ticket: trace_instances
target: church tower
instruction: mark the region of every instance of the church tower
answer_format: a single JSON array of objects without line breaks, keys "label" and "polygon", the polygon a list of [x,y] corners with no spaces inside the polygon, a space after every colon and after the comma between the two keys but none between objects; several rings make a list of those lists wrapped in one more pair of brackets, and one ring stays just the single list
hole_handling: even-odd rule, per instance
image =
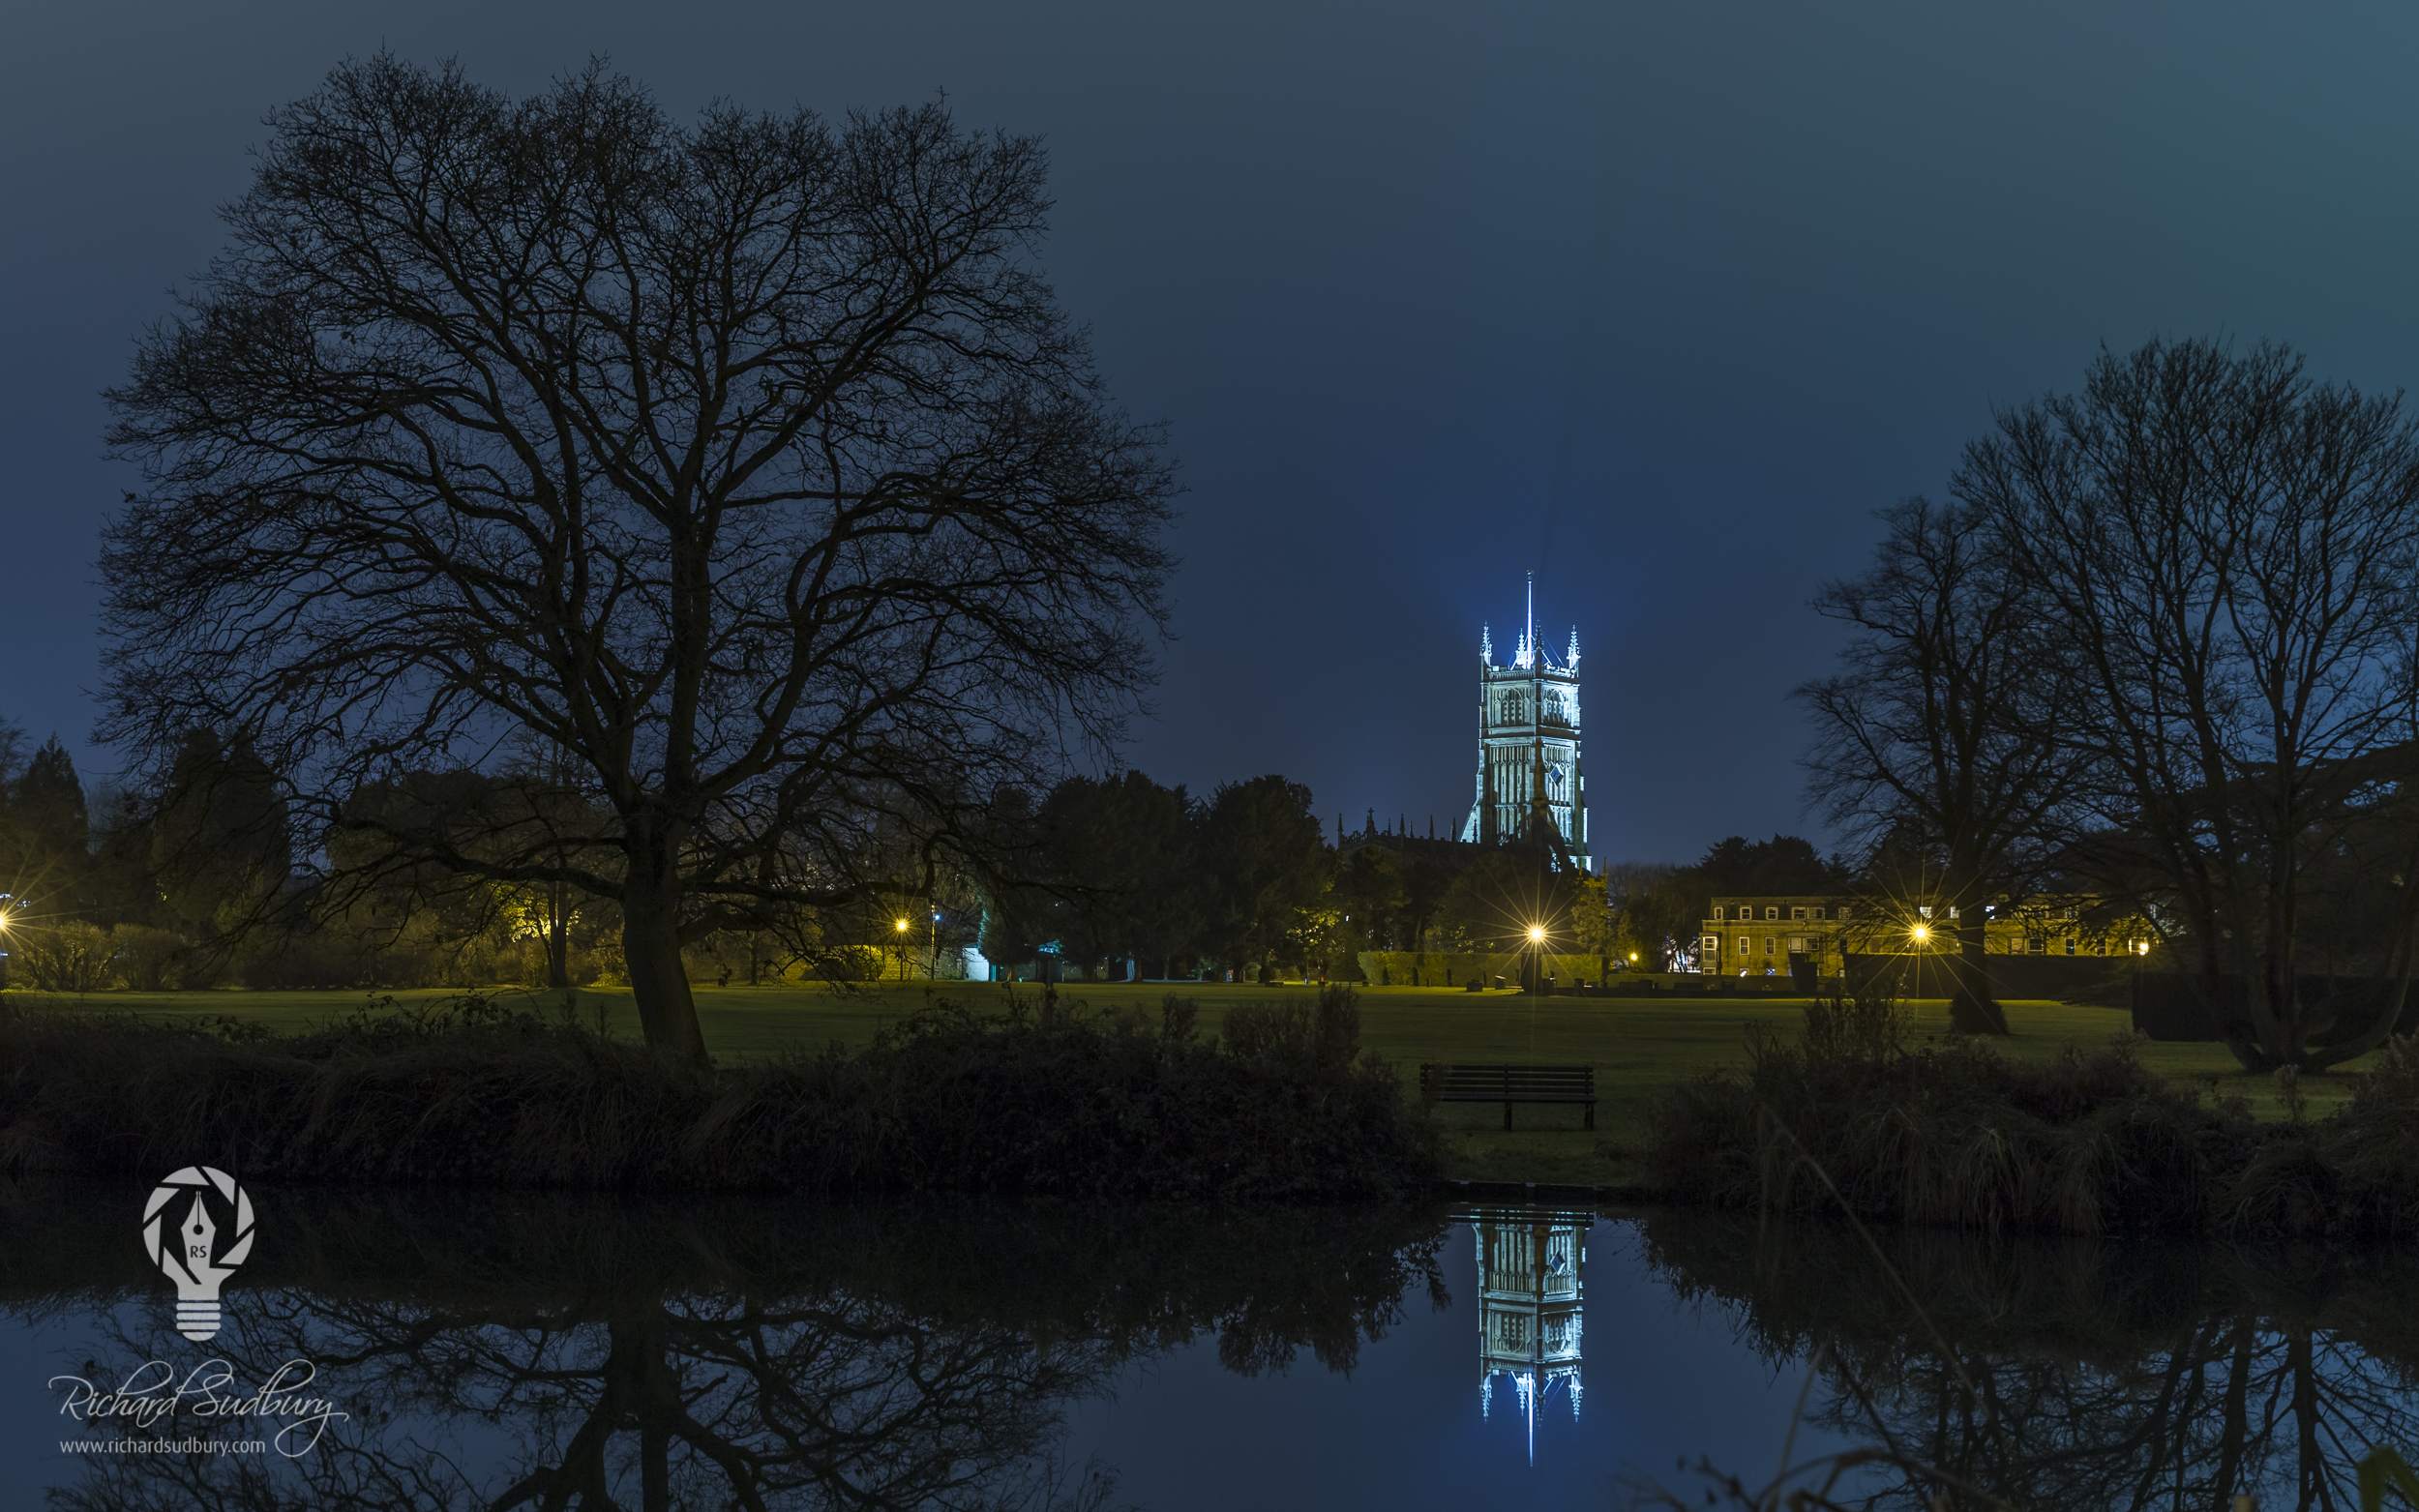
[{"label": "church tower", "polygon": [[1508,666],[1495,664],[1490,632],[1482,626],[1478,768],[1473,806],[1460,839],[1491,845],[1521,837],[1550,821],[1553,840],[1579,870],[1590,870],[1586,807],[1580,762],[1579,645],[1575,627],[1560,665],[1540,646],[1534,616],[1534,577],[1532,573],[1526,623]]}]

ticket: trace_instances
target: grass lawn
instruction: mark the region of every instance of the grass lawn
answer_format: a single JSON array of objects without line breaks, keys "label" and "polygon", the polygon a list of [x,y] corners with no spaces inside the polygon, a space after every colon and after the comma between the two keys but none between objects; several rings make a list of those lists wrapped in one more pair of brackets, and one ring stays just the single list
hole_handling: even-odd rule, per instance
[{"label": "grass lawn", "polygon": [[[1583,1063],[1596,1066],[1600,1103],[1596,1132],[1584,1131],[1578,1109],[1522,1107],[1511,1133],[1502,1131],[1500,1105],[1449,1105],[1440,1112],[1450,1133],[1449,1172],[1468,1179],[1610,1184],[1628,1179],[1627,1152],[1644,1134],[1643,1111],[1657,1090],[1743,1059],[1746,1027],[1752,1023],[1794,1034],[1805,1004],[1800,998],[1532,998],[1521,994],[1410,988],[1363,988],[1362,1043],[1394,1060],[1411,1082],[1422,1060]],[[913,982],[852,987],[696,988],[695,993],[707,1045],[726,1060],[857,1043],[924,1005],[929,992],[993,1010],[1004,1005],[1009,988],[983,984]],[[373,993],[213,992],[158,993],[107,993],[68,1000],[11,993],[17,1000],[161,1018],[227,1014],[293,1031],[347,1014]],[[2093,1049],[2131,1027],[2126,1011],[2012,1000],[2004,1005],[2015,1035],[1996,1047],[2014,1059],[2046,1059],[2070,1042]],[[1150,984],[1063,986],[1062,995],[1094,1011],[1155,1010],[1170,990],[1199,1002],[1203,1033],[1215,1032],[1235,1003],[1311,1000],[1310,988]],[[2143,1063],[2169,1077],[2249,1098],[2263,1118],[2285,1115],[2270,1081],[2242,1074],[2222,1044],[2143,1043],[2137,1047]],[[636,1015],[626,993],[582,989],[578,994],[583,1015],[603,1007],[610,1032],[636,1038]],[[2311,1115],[2323,1116],[2350,1095],[2346,1078],[2331,1075],[2305,1079]],[[1948,1031],[1945,1001],[1915,1002],[1918,1042],[1935,1042]],[[436,999],[452,993],[425,989],[393,993],[398,1001]],[[550,1002],[553,994],[499,989],[509,998]]]}]

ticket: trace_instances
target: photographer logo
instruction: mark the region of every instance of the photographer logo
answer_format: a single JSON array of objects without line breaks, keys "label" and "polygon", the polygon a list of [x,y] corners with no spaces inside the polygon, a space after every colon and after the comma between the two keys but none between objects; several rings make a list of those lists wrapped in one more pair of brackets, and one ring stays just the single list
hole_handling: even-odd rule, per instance
[{"label": "photographer logo", "polygon": [[[144,1210],[144,1242],[153,1260],[177,1290],[177,1330],[191,1342],[207,1342],[215,1337],[221,1324],[220,1289],[249,1255],[254,1235],[254,1214],[247,1195],[228,1174],[211,1167],[187,1167],[166,1177],[151,1195]],[[223,1228],[227,1235],[223,1247],[217,1242]]]}]

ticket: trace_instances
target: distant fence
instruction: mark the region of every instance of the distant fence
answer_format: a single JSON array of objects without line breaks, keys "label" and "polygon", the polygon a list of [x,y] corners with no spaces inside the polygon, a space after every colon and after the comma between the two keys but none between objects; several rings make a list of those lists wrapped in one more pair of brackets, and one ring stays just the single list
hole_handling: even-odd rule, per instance
[{"label": "distant fence", "polygon": [[[2133,999],[2133,1026],[2154,1041],[2203,1042],[2225,1039],[2228,1023],[2240,1024],[2247,1034],[2250,1018],[2246,981],[2237,974],[2211,979],[2194,973],[2141,973]],[[2324,1024],[2311,1040],[2320,1046],[2351,1038],[2372,1026],[2390,1002],[2397,984],[2392,979],[2304,976],[2296,978],[2297,994]],[[2406,997],[2394,1030],[2400,1035],[2419,1031],[2419,991]]]}]

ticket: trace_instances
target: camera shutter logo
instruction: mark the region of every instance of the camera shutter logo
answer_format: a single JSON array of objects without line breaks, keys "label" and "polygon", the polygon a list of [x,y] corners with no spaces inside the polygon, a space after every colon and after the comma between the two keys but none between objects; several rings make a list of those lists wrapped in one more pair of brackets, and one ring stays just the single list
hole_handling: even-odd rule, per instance
[{"label": "camera shutter logo", "polygon": [[[248,1256],[254,1234],[254,1215],[248,1197],[229,1175],[216,1169],[186,1167],[166,1178],[151,1195],[145,1208],[144,1241],[155,1263],[177,1288],[177,1330],[190,1341],[205,1342],[215,1337],[221,1323],[220,1288]],[[217,1247],[218,1226],[210,1213],[208,1200],[213,1190],[234,1214],[232,1228],[224,1250]],[[171,1210],[180,1197],[191,1198],[181,1215]]]}]

